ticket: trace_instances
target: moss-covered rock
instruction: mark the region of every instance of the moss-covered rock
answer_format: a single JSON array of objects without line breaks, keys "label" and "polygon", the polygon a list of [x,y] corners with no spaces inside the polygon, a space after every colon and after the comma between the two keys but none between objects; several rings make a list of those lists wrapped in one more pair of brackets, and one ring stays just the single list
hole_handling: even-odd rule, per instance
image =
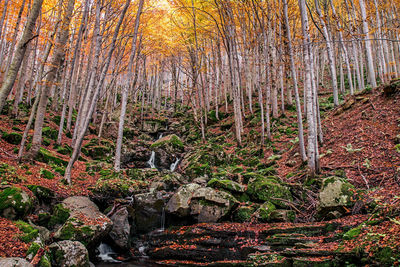
[{"label": "moss-covered rock", "polygon": [[322,183],[322,187],[319,193],[319,203],[317,208],[318,216],[321,218],[334,218],[339,217],[345,214],[354,204],[353,196],[355,191],[354,186],[345,179],[340,177],[336,177],[332,176],[324,179]]},{"label": "moss-covered rock", "polygon": [[55,226],[59,225],[63,225],[68,219],[70,215],[70,210],[62,205],[63,204],[58,204],[53,207],[53,211],[52,214],[48,220],[48,222],[47,227],[52,228]]},{"label": "moss-covered rock", "polygon": [[61,203],[64,209],[68,209],[70,211],[70,215],[66,222],[57,231],[53,237],[59,240],[74,240],[82,242],[87,247],[90,249],[94,249],[105,235],[112,229],[112,222],[108,217],[101,213],[96,205],[86,197],[69,197]]},{"label": "moss-covered rock", "polygon": [[65,166],[65,168],[68,164],[68,162],[58,157],[49,151],[41,147],[39,150],[38,157],[35,159],[41,162],[48,163],[52,163],[59,166]]},{"label": "moss-covered rock", "polygon": [[217,191],[211,188],[207,187],[203,187],[195,190],[192,196],[190,203],[190,214],[196,218],[199,223],[206,222],[216,222],[220,221],[229,214],[232,209],[239,203],[231,194],[223,191]]},{"label": "moss-covered rock", "polygon": [[21,143],[22,137],[22,135],[20,133],[14,132],[9,133],[5,132],[3,132],[2,137],[5,141],[11,144],[17,145]]},{"label": "moss-covered rock", "polygon": [[271,214],[276,210],[276,206],[270,202],[264,202],[266,203],[262,204],[256,212],[256,216],[259,222],[267,222],[271,221]]},{"label": "moss-covered rock", "polygon": [[22,241],[26,243],[29,243],[36,239],[39,235],[39,230],[36,229],[31,225],[21,220],[19,220],[15,222],[16,226],[23,232],[18,238]]},{"label": "moss-covered rock", "polygon": [[222,180],[214,178],[210,180],[207,185],[210,187],[217,189],[221,189],[234,193],[241,193],[245,192],[245,187],[242,185],[236,182],[229,180]]},{"label": "moss-covered rock", "polygon": [[237,208],[234,213],[233,216],[235,222],[241,222],[241,223],[250,221],[255,211],[255,208],[251,206],[243,206],[238,208]]},{"label": "moss-covered rock", "polygon": [[26,185],[26,186],[29,190],[33,192],[33,193],[39,201],[46,202],[47,202],[52,199],[55,196],[54,191],[46,187],[38,185]]},{"label": "moss-covered rock", "polygon": [[88,156],[95,160],[104,160],[111,156],[114,150],[114,144],[109,141],[110,140],[102,139],[91,139],[89,143],[88,143],[82,147],[82,153],[86,156]]},{"label": "moss-covered rock", "polygon": [[278,207],[287,208],[287,201],[292,201],[292,196],[290,191],[288,187],[281,185],[275,177],[258,177],[253,179],[249,182],[248,187],[246,192],[253,200],[258,201],[265,202],[269,202],[273,204]]},{"label": "moss-covered rock", "polygon": [[166,206],[166,211],[173,214],[177,215],[181,217],[185,217],[189,215],[190,213],[190,206],[189,206],[194,192],[201,187],[200,185],[193,183],[181,186],[168,202]]},{"label": "moss-covered rock", "polygon": [[52,265],[56,266],[71,267],[90,267],[89,260],[89,256],[88,251],[83,244],[77,241],[72,241],[67,240],[54,243],[49,246],[50,254]]},{"label": "moss-covered rock", "polygon": [[96,195],[102,198],[108,198],[112,197],[117,198],[122,198],[133,195],[133,194],[141,192],[145,189],[149,182],[145,180],[137,179],[128,179],[121,173],[114,172],[113,170],[108,169],[100,171],[101,178],[97,180],[97,181],[94,187],[89,189]]},{"label": "moss-covered rock", "polygon": [[26,216],[30,212],[33,207],[34,200],[24,191],[20,188],[16,187],[2,187],[0,190],[0,212],[1,216],[10,219],[22,218]]}]

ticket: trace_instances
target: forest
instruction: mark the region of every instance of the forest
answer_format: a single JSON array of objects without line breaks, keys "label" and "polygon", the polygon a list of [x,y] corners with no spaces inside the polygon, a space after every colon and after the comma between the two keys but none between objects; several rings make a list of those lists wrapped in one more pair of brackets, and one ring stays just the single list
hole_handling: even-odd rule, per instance
[{"label": "forest", "polygon": [[0,0],[0,266],[42,267],[233,266],[239,267],[260,266],[400,266],[400,31],[400,0]]}]

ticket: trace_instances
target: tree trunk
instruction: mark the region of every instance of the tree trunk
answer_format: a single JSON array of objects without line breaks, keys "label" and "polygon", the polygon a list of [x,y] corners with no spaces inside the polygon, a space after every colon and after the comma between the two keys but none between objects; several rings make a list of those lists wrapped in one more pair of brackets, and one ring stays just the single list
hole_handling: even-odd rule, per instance
[{"label": "tree trunk", "polygon": [[6,99],[11,91],[15,81],[26,51],[28,43],[34,38],[33,33],[34,28],[36,23],[36,20],[39,15],[42,6],[43,0],[34,0],[30,13],[27,19],[26,25],[20,40],[17,45],[15,50],[15,54],[9,69],[2,85],[0,89],[0,112],[2,111],[5,104]]}]

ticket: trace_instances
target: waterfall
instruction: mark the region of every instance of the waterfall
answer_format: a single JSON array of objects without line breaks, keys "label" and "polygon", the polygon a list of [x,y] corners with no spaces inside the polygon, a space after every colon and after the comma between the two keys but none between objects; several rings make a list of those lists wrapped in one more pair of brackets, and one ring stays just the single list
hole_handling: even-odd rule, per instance
[{"label": "waterfall", "polygon": [[102,261],[107,262],[116,263],[120,263],[121,261],[116,260],[110,256],[116,254],[112,249],[111,247],[104,243],[100,243],[99,247],[98,248],[99,254],[98,256]]},{"label": "waterfall", "polygon": [[165,209],[163,206],[162,210],[161,219],[161,226],[160,230],[163,231],[165,230]]},{"label": "waterfall", "polygon": [[[155,161],[155,152],[153,151],[152,150],[150,158],[147,162],[151,169],[152,168],[156,168]],[[163,136],[162,132],[157,140],[161,139]]]},{"label": "waterfall", "polygon": [[180,159],[178,158],[177,157],[175,162],[171,164],[170,169],[171,172],[174,172],[176,168],[179,163]]}]

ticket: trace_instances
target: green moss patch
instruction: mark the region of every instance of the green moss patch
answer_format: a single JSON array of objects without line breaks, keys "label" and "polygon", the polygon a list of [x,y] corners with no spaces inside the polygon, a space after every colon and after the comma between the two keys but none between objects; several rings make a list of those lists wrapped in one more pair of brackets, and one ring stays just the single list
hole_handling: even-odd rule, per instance
[{"label": "green moss patch", "polygon": [[65,166],[65,168],[68,164],[68,162],[54,155],[49,151],[41,147],[38,154],[37,160],[41,162],[48,163],[52,163],[59,166]]},{"label": "green moss patch", "polygon": [[2,137],[5,141],[11,144],[17,145],[21,143],[22,137],[22,135],[20,133],[12,132],[11,133],[3,132]]},{"label": "green moss patch", "polygon": [[279,207],[283,207],[284,208],[288,206],[285,200],[290,201],[292,200],[292,196],[288,187],[284,186],[279,183],[275,177],[257,177],[257,178],[249,182],[247,190],[247,194],[256,201],[269,202]]},{"label": "green moss patch", "polygon": [[16,226],[24,233],[19,236],[19,238],[20,240],[26,243],[30,243],[31,242],[37,238],[39,234],[39,231],[31,226],[31,225],[23,221],[20,220],[15,222]]}]

